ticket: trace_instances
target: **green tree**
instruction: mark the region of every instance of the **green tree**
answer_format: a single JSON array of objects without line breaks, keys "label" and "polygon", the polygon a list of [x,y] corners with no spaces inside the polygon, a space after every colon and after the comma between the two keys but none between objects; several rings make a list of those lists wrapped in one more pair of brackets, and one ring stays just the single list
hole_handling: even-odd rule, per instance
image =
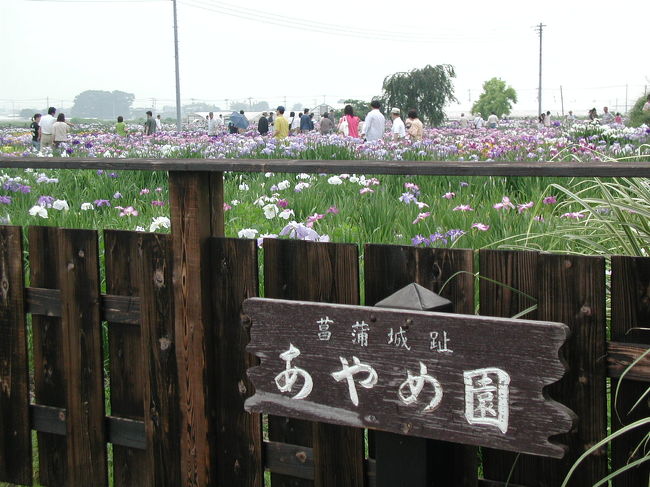
[{"label": "green tree", "polygon": [[72,109],[72,114],[74,117],[87,118],[112,119],[120,115],[126,118],[130,117],[131,106],[135,97],[133,94],[116,90],[111,92],[99,90],[88,90],[81,93],[75,97]]},{"label": "green tree", "polygon": [[511,87],[506,85],[505,81],[495,77],[487,81],[483,85],[483,92],[472,107],[472,113],[480,113],[485,116],[494,113],[499,117],[510,114],[512,107],[512,103],[517,103],[517,95],[515,90]]},{"label": "green tree", "polygon": [[408,72],[400,72],[387,76],[384,80],[382,88],[383,92],[381,99],[385,108],[398,107],[405,113],[410,109],[416,109],[420,118],[435,126],[439,125],[445,119],[444,106],[451,101],[456,101],[452,79],[455,78],[455,71],[452,65],[428,65],[421,69],[414,69]]},{"label": "green tree", "polygon": [[650,112],[643,112],[642,108],[647,100],[648,101],[647,95],[643,95],[638,99],[629,113],[629,125],[633,127],[637,127],[643,124],[650,125]]},{"label": "green tree", "polygon": [[20,118],[24,118],[31,119],[32,116],[37,113],[41,113],[38,109],[28,108],[20,110],[19,114]]}]

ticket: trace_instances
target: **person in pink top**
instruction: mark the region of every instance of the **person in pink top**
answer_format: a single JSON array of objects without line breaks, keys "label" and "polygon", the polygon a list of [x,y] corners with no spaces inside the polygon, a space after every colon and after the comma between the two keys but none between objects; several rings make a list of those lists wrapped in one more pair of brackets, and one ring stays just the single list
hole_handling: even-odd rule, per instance
[{"label": "person in pink top", "polygon": [[353,112],[353,107],[350,105],[346,105],[344,108],[344,116],[340,120],[338,124],[338,132],[351,137],[359,138],[359,134],[358,130],[360,121],[359,117],[355,116]]}]

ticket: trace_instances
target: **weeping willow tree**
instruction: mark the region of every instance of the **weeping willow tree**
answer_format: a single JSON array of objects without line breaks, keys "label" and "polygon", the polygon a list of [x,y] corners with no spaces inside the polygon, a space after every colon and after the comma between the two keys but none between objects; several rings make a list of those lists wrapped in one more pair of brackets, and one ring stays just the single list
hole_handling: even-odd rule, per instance
[{"label": "weeping willow tree", "polygon": [[382,104],[388,109],[395,107],[400,108],[404,114],[411,109],[416,109],[420,118],[435,126],[439,125],[445,118],[444,106],[449,102],[456,101],[452,79],[456,77],[454,67],[450,65],[428,65],[421,69],[416,69],[406,72],[399,72],[388,76],[384,79],[383,86]]}]

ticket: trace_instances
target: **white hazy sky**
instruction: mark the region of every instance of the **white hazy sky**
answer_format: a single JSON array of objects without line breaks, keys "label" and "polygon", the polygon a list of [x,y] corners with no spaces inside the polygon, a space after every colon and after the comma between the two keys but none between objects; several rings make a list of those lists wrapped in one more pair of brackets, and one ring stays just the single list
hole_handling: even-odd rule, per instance
[{"label": "white hazy sky", "polygon": [[[307,106],[347,98],[367,99],[380,93],[385,75],[431,64],[451,64],[456,68],[455,92],[461,103],[447,111],[467,110],[480,94],[482,83],[496,75],[515,88],[520,98],[514,112],[534,112],[537,108],[539,39],[533,27],[544,22],[543,110],[561,111],[560,85],[563,89],[565,110],[583,114],[592,106],[610,105],[616,111],[624,111],[627,85],[629,106],[650,84],[650,64],[647,57],[650,2],[626,0],[614,2],[599,0],[492,1],[378,0],[279,1],[259,0],[178,0],[181,94],[183,102],[204,101],[225,106],[225,100],[265,100],[273,105],[302,103]],[[137,107],[150,106],[155,97],[157,109],[175,102],[172,0],[0,0],[0,44],[4,49],[0,82],[0,109],[43,108],[48,97],[51,105],[69,107],[77,94],[87,89],[120,90],[135,93]]]}]

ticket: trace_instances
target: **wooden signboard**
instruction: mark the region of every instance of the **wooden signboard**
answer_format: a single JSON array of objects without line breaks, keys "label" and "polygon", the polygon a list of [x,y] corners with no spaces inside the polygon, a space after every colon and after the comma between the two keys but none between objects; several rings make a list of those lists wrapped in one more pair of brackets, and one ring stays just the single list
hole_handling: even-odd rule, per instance
[{"label": "wooden signboard", "polygon": [[261,364],[248,370],[256,393],[245,402],[246,410],[302,419],[373,429],[401,434],[561,458],[566,447],[549,441],[549,437],[570,431],[575,416],[568,408],[543,396],[542,388],[562,378],[565,369],[557,354],[568,336],[568,326],[558,323],[308,302],[252,298],[244,301],[244,312],[252,319],[251,338],[248,350],[261,359]]}]

